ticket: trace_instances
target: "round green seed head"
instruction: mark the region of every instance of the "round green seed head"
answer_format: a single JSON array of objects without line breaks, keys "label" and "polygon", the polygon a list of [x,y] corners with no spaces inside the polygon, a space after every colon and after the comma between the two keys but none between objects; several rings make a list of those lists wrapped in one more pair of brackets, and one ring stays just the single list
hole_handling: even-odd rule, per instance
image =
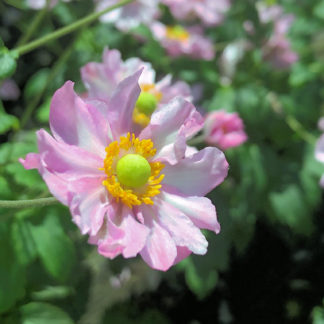
[{"label": "round green seed head", "polygon": [[143,185],[147,182],[151,174],[151,169],[150,165],[146,159],[140,155],[136,154],[127,154],[118,161],[116,166],[117,176],[118,179],[121,184],[128,187],[135,188],[141,187]]},{"label": "round green seed head", "polygon": [[158,102],[157,98],[152,94],[148,92],[141,92],[141,93],[136,103],[136,106],[140,112],[145,114],[146,115],[150,115],[153,113],[157,106]]}]

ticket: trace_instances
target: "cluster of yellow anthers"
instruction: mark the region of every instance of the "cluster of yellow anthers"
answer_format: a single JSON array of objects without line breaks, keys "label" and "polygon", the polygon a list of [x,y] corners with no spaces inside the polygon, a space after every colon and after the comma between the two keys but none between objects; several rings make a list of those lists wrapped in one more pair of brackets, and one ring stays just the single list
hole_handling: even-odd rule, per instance
[{"label": "cluster of yellow anthers", "polygon": [[[149,123],[150,122],[151,114],[149,114],[145,113],[135,106],[134,110],[133,111],[133,119],[134,123],[139,124],[142,128],[146,127]],[[150,84],[146,83],[140,85],[142,92],[151,93],[156,99],[157,104],[162,98],[162,94],[161,92],[156,90],[156,88],[155,84]]]},{"label": "cluster of yellow anthers", "polygon": [[[152,198],[160,193],[161,183],[165,175],[160,173],[164,166],[161,162],[152,162],[148,161],[157,153],[153,143],[150,139],[145,139],[141,140],[135,137],[135,135],[128,133],[126,137],[122,136],[119,141],[114,141],[105,149],[107,154],[104,163],[104,170],[107,176],[103,183],[112,196],[116,198],[117,202],[121,201],[130,208],[135,205],[139,205],[143,204],[153,205]],[[125,188],[118,180],[116,172],[116,166],[119,159],[127,154],[138,154],[147,159],[151,168],[151,174],[146,184],[139,188]]]}]

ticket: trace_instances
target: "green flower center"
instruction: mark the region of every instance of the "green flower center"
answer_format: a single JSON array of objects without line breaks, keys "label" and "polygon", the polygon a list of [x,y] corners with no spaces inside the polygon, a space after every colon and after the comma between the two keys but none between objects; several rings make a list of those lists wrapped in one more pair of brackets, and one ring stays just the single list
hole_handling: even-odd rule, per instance
[{"label": "green flower center", "polygon": [[145,114],[146,115],[150,116],[155,110],[157,106],[158,102],[157,98],[151,93],[142,91],[136,103],[136,106],[139,111],[140,112]]},{"label": "green flower center", "polygon": [[148,180],[151,175],[151,167],[148,161],[142,156],[138,154],[127,154],[120,159],[117,163],[116,169],[117,173],[117,177],[120,183],[125,186],[132,188],[138,188],[146,184]]}]

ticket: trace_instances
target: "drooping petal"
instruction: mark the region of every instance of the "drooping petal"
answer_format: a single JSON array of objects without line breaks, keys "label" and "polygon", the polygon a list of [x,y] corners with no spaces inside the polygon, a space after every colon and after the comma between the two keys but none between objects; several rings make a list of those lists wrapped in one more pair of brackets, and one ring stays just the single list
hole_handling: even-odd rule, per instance
[{"label": "drooping petal", "polygon": [[163,106],[155,112],[152,115],[150,123],[141,133],[139,137],[142,139],[148,138],[152,140],[157,151],[155,159],[162,159],[167,161],[172,164],[176,163],[177,159],[185,157],[186,148],[185,141],[199,131],[203,124],[203,120],[200,114],[196,110],[194,106],[189,102],[180,97],[177,97],[168,104]]},{"label": "drooping petal", "polygon": [[119,136],[126,133],[131,131],[132,121],[132,116],[134,107],[141,90],[138,83],[138,80],[143,70],[140,70],[123,80],[118,86],[114,92],[108,104],[108,119],[113,131],[115,138],[119,138]]},{"label": "drooping petal", "polygon": [[161,226],[168,231],[176,245],[177,246],[182,246],[186,247],[194,253],[204,255],[207,251],[208,243],[206,239],[199,229],[193,223],[183,212],[167,202],[161,199],[156,199],[155,201],[156,209],[155,209],[158,214],[158,221]]},{"label": "drooping petal", "polygon": [[145,221],[147,225],[150,229],[150,233],[148,236],[146,244],[140,254],[146,263],[153,268],[159,270],[166,271],[173,265],[177,255],[177,249],[172,238],[168,232],[163,227],[159,225],[157,221],[153,219],[152,208],[143,207],[144,212],[145,216]]},{"label": "drooping petal", "polygon": [[215,207],[209,199],[205,197],[191,197],[180,195],[169,190],[169,191],[164,190],[161,194],[161,199],[162,199],[169,203],[189,217],[194,224],[198,227],[202,229],[207,229],[213,231],[217,234],[220,232],[220,226],[217,219],[217,216]]},{"label": "drooping petal", "polygon": [[216,148],[208,147],[197,153],[183,159],[176,164],[172,165],[166,162],[163,171],[165,176],[163,183],[171,186],[179,190],[182,194],[190,196],[203,196],[205,195],[222,182],[227,175],[228,169],[228,164],[224,155],[221,151]]},{"label": "drooping petal", "polygon": [[178,263],[189,256],[192,252],[193,251],[190,251],[187,247],[177,246],[177,256],[174,262],[174,264],[177,264]]},{"label": "drooping petal", "polygon": [[104,148],[109,144],[108,134],[107,121],[98,109],[82,100],[74,91],[73,88],[74,83],[68,80],[60,89],[56,91],[51,102],[50,113],[50,127],[55,139],[60,142],[78,146],[96,154],[103,157],[105,154]]}]

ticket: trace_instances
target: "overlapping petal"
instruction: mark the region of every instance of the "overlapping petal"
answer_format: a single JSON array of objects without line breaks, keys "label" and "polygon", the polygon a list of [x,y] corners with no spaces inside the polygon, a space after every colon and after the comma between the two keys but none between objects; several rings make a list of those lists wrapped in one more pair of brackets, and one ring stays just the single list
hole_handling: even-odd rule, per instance
[{"label": "overlapping petal", "polygon": [[190,196],[204,196],[223,181],[227,175],[228,169],[228,164],[224,155],[223,152],[215,148],[208,147],[196,153],[179,161],[174,165],[165,162],[165,167],[163,171],[165,176],[163,183],[171,186],[177,189],[183,194]]}]

